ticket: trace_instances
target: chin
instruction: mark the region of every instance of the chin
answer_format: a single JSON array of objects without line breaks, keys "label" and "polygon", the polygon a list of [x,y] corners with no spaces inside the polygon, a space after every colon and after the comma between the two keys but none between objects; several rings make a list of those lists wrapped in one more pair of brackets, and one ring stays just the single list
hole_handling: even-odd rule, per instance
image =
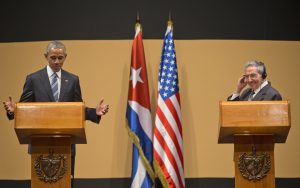
[{"label": "chin", "polygon": [[258,87],[260,87],[256,85],[251,87],[253,91],[254,90],[258,89]]},{"label": "chin", "polygon": [[255,86],[253,85],[247,85],[253,90],[255,90]]}]

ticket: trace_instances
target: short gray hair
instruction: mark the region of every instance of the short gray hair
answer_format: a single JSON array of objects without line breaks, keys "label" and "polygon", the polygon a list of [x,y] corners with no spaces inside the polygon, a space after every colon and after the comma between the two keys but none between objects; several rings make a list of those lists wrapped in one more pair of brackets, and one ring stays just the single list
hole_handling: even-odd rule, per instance
[{"label": "short gray hair", "polygon": [[62,42],[58,41],[51,41],[47,46],[46,50],[46,54],[47,54],[49,53],[51,49],[62,49],[66,55],[66,48],[64,44]]},{"label": "short gray hair", "polygon": [[256,60],[252,60],[247,62],[246,63],[244,67],[244,71],[245,70],[249,67],[257,67],[257,70],[260,75],[264,75],[262,74],[266,73],[266,69],[264,63],[261,62]]}]

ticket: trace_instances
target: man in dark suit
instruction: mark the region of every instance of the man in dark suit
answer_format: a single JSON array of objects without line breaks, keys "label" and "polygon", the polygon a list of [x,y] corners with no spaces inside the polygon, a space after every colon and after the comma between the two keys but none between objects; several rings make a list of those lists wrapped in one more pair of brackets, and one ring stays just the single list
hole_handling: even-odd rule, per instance
[{"label": "man in dark suit", "polygon": [[[24,85],[23,92],[19,101],[22,102],[82,102],[81,90],[78,76],[61,69],[67,56],[66,49],[65,45],[58,41],[54,41],[49,43],[46,50],[45,57],[49,64],[44,68],[27,76],[26,80]],[[95,123],[99,123],[102,115],[105,115],[108,111],[109,108],[108,105],[103,104],[103,98],[96,106],[96,108],[90,108],[86,107],[85,111],[86,119],[91,121]],[[15,104],[10,96],[8,102],[3,102],[4,106],[7,112],[7,115],[10,120],[14,119],[14,114]],[[75,145],[71,145],[71,173],[74,177],[75,151]]]},{"label": "man in dark suit", "polygon": [[[266,68],[264,64],[264,63],[257,61],[250,61],[245,64],[245,70],[244,74],[240,77],[238,81],[236,90],[232,95],[228,97],[228,101],[263,101],[278,100],[282,100],[282,98],[279,92],[271,86],[271,83],[266,80],[267,75]],[[249,88],[245,89],[241,94],[241,92],[248,84]]]}]

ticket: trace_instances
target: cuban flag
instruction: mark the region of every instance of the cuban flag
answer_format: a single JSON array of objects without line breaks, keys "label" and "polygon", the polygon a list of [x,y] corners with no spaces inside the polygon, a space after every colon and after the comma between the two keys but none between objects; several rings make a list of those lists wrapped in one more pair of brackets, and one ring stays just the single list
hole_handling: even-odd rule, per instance
[{"label": "cuban flag", "polygon": [[128,96],[128,100],[126,116],[128,123],[128,130],[129,136],[133,143],[132,162],[131,187],[134,188],[151,188],[154,184],[154,174],[152,165],[153,159],[153,146],[152,142],[153,138],[153,129],[151,117],[150,104],[149,90],[148,85],[146,65],[143,44],[142,39],[141,26],[139,22],[137,22],[136,27],[136,32],[135,37],[133,41],[132,50],[129,85]]}]

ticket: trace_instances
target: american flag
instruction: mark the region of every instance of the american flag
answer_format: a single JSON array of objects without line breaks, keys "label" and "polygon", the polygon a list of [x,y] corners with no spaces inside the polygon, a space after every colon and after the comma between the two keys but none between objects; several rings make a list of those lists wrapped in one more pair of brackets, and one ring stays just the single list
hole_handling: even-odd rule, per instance
[{"label": "american flag", "polygon": [[172,22],[169,20],[167,30],[165,35],[159,71],[158,92],[158,102],[156,112],[153,144],[154,152],[154,164],[155,170],[164,187],[180,188],[185,187],[184,173],[183,152],[182,127],[180,100],[178,78],[178,74],[172,28]]},{"label": "american flag", "polygon": [[128,100],[126,116],[128,123],[128,127],[127,127],[129,135],[133,143],[132,162],[131,188],[151,188],[154,183],[154,173],[152,165],[153,161],[153,146],[152,142],[153,138],[153,127],[151,118],[150,103],[147,75],[146,65],[143,45],[142,38],[141,27],[138,22],[136,25],[136,30],[135,39],[133,40],[131,62],[130,75],[128,95]]}]

